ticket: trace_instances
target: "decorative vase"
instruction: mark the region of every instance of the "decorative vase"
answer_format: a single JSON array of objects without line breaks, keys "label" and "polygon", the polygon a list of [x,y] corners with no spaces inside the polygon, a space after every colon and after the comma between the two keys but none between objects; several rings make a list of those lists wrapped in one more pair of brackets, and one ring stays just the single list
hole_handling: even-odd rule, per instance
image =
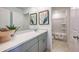
[{"label": "decorative vase", "polygon": [[0,30],[0,43],[3,43],[10,40],[11,39],[10,32],[8,31],[1,32]]}]

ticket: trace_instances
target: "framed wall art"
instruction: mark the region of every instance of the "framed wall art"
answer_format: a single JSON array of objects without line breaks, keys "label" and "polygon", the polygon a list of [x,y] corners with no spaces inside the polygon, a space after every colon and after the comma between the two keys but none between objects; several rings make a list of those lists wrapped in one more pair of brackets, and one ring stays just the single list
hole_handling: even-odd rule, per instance
[{"label": "framed wall art", "polygon": [[49,23],[49,12],[50,11],[47,10],[39,12],[39,24],[42,25],[48,25]]},{"label": "framed wall art", "polygon": [[30,14],[30,24],[32,25],[36,25],[37,23],[37,13],[32,13],[34,14]]}]

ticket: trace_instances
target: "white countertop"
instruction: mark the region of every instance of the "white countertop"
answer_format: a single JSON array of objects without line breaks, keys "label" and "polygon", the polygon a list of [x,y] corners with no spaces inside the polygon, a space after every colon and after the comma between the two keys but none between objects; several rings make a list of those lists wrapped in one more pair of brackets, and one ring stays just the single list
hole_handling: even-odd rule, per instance
[{"label": "white countertop", "polygon": [[10,50],[20,45],[25,42],[34,38],[40,35],[45,32],[47,32],[47,30],[37,30],[39,31],[34,32],[36,31],[27,31],[29,32],[25,31],[19,32],[14,35],[14,38],[13,36],[11,40],[4,43],[0,44],[0,51]]}]

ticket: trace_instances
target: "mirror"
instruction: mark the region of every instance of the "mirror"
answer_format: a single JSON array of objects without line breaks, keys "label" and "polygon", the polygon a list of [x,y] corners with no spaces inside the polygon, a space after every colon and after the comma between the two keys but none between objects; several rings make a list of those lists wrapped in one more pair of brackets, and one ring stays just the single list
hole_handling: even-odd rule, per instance
[{"label": "mirror", "polygon": [[29,12],[28,14],[24,14],[24,10],[19,9],[19,8],[14,7],[10,7],[6,8],[8,7],[4,8],[6,7],[2,8],[1,6],[0,11],[0,28],[5,27],[7,26],[5,25],[10,26],[15,25],[13,26],[19,27],[19,31],[26,30],[27,30],[29,25],[28,26],[29,22],[27,21],[29,20],[28,16],[29,18]]}]

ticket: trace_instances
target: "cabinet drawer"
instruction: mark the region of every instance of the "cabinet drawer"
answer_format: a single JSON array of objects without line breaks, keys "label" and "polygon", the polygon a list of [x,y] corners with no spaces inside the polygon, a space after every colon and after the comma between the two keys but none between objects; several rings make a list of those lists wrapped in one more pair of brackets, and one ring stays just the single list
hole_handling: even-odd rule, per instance
[{"label": "cabinet drawer", "polygon": [[35,38],[33,39],[32,39],[29,41],[24,43],[17,47],[13,49],[8,51],[9,52],[26,52],[26,50],[27,50],[31,47],[36,43],[39,41]]}]

